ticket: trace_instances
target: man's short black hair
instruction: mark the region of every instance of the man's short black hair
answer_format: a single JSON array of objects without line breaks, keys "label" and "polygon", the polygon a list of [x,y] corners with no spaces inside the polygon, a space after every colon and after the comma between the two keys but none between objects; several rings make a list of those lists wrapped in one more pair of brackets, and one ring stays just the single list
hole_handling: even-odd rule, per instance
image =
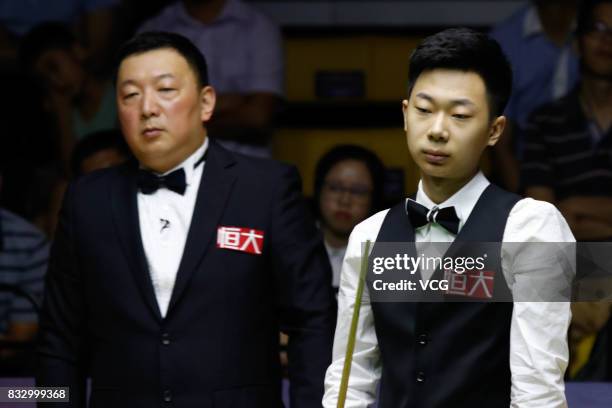
[{"label": "man's short black hair", "polygon": [[428,37],[420,44],[416,48],[411,56],[409,68],[409,97],[418,77],[424,72],[436,69],[451,69],[477,73],[483,80],[486,87],[489,103],[489,110],[492,118],[502,115],[511,93],[512,85],[512,70],[509,62],[498,43],[486,34],[468,28],[450,28]]},{"label": "man's short black hair", "polygon": [[20,44],[18,57],[21,67],[27,70],[31,70],[38,59],[46,50],[57,49],[70,50],[78,41],[73,33],[66,25],[56,22],[44,22],[34,27],[25,35]]},{"label": "man's short black hair", "polygon": [[161,49],[171,49],[183,56],[193,71],[200,88],[209,85],[208,78],[207,64],[204,56],[192,42],[184,36],[174,33],[158,31],[150,31],[136,35],[121,46],[116,56],[114,76],[114,82],[116,83],[119,66],[123,60],[133,55],[141,54],[150,51]]},{"label": "man's short black hair", "polygon": [[576,22],[576,35],[581,36],[587,34],[592,30],[595,18],[594,14],[595,8],[601,4],[608,3],[612,3],[612,0],[583,0],[580,4],[577,15]]},{"label": "man's short black hair", "polygon": [[314,204],[316,216],[320,218],[319,204],[322,188],[326,177],[330,170],[337,164],[346,160],[355,160],[364,163],[368,170],[372,179],[373,186],[372,195],[372,206],[370,210],[370,215],[383,208],[384,201],[384,188],[385,168],[379,157],[372,151],[360,146],[354,145],[346,144],[336,146],[321,157],[316,166],[314,185]]}]

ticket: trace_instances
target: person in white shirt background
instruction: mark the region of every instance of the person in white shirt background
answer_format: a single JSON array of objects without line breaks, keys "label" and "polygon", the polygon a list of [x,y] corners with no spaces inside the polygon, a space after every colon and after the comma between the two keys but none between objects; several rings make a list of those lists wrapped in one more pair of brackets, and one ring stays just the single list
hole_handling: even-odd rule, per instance
[{"label": "person in white shirt background", "polygon": [[233,151],[256,157],[271,157],[270,130],[274,124],[275,117],[284,102],[284,63],[281,31],[275,23],[250,2],[239,0],[182,0],[169,3],[159,14],[144,22],[137,32],[154,31],[165,31],[177,33],[189,38],[210,61],[209,68],[210,81],[217,91],[217,102],[214,116],[209,125],[209,136],[219,139],[223,146]]},{"label": "person in white shirt background", "polygon": [[[498,264],[503,273],[502,280],[515,298],[515,303],[389,303],[372,301],[371,288],[366,284],[361,303],[345,407],[367,407],[378,399],[378,408],[439,407],[566,407],[563,377],[568,362],[567,331],[571,315],[569,302],[518,302],[534,283],[557,273],[560,265],[571,276],[575,262],[573,254],[559,251],[533,256],[533,243],[575,241],[563,216],[551,204],[517,196],[490,184],[479,168],[481,156],[487,147],[496,145],[507,121],[502,114],[510,94],[512,75],[510,66],[497,42],[482,33],[467,29],[448,29],[427,38],[415,49],[410,62],[408,99],[402,102],[408,149],[422,174],[415,196],[373,216],[356,226],[351,234],[342,267],[338,303],[339,307],[332,362],[326,373],[324,407],[336,407],[339,393],[351,318],[353,314],[364,242],[414,242],[419,250],[427,243],[461,241],[502,242]],[[446,208],[454,215],[454,229],[436,222],[436,215]],[[416,208],[424,209],[422,225],[414,223]]]}]

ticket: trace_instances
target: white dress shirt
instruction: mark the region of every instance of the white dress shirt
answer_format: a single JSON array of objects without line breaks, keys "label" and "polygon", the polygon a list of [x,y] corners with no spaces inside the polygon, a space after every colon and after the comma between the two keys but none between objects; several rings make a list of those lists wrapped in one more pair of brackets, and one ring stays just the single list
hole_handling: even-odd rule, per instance
[{"label": "white dress shirt", "polygon": [[165,188],[161,188],[151,194],[145,194],[138,192],[137,197],[139,220],[142,242],[149,270],[161,316],[165,317],[168,308],[185,245],[194,209],[198,191],[205,163],[201,163],[194,169],[194,165],[203,157],[209,142],[207,137],[202,146],[182,163],[164,174],[167,174],[182,167],[185,172],[187,186],[183,196]]},{"label": "white dress shirt", "polygon": [[[571,316],[569,302],[515,302],[512,315],[510,338],[511,407],[566,408],[563,377],[568,361],[568,348],[566,338]],[[355,300],[362,255],[362,245],[367,239],[374,243],[388,210],[378,213],[356,226],[350,237],[342,268],[338,304],[339,310],[334,342],[332,362],[326,373],[323,404],[325,408],[336,408],[348,337]],[[364,408],[375,401],[377,384],[381,374],[381,361],[369,294],[366,284],[362,299],[345,408]],[[503,243],[564,242],[576,242],[565,220],[555,207],[548,203],[526,198],[516,203],[509,214],[503,237]],[[522,260],[523,251],[527,252],[528,245],[514,244],[502,245],[501,260],[504,276],[514,294],[529,287],[530,271]],[[460,221],[459,229],[463,227],[477,201],[490,182],[479,172],[470,182],[438,207],[454,206]],[[428,224],[415,230],[415,244],[427,242],[452,242],[456,236],[437,224]],[[548,259],[542,260],[544,267],[568,262],[575,266],[574,255],[560,252],[553,254],[561,259],[552,262]],[[420,181],[415,201],[430,208],[435,205],[424,192]]]},{"label": "white dress shirt", "polygon": [[332,269],[332,288],[339,288],[340,275],[341,271],[342,263],[346,250],[346,246],[340,247],[335,247],[331,246],[328,242],[324,240],[324,243]]}]

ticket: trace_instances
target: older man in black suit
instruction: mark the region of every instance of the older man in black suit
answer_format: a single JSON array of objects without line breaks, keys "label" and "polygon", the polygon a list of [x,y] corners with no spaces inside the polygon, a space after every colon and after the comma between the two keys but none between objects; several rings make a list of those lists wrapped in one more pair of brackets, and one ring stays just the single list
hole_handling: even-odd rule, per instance
[{"label": "older man in black suit", "polygon": [[52,254],[41,326],[39,385],[71,386],[71,407],[84,405],[83,380],[87,371],[92,378],[90,404],[94,407],[231,407],[268,408],[281,406],[278,343],[279,328],[290,333],[289,351],[292,407],[321,407],[324,372],[330,361],[334,313],[330,271],[321,241],[299,195],[300,183],[296,169],[273,162],[247,158],[228,152],[207,138],[204,123],[210,119],[215,103],[215,91],[207,84],[206,61],[193,45],[181,36],[165,33],[144,33],[125,43],[119,54],[116,78],[118,113],[124,135],[140,166],[129,165],[93,173],[70,185],[66,194]]}]

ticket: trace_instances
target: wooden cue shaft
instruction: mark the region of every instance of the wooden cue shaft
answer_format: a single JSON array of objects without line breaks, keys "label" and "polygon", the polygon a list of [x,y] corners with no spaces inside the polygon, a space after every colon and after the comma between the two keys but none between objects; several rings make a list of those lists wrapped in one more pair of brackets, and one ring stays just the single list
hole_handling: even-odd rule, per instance
[{"label": "wooden cue shaft", "polygon": [[365,250],[361,262],[361,267],[355,301],[351,324],[348,339],[343,370],[341,380],[337,408],[344,408],[346,398],[354,348],[355,344],[356,333],[360,310],[361,305],[361,301],[364,285],[368,261],[369,250],[371,242],[368,239],[365,244]]}]

